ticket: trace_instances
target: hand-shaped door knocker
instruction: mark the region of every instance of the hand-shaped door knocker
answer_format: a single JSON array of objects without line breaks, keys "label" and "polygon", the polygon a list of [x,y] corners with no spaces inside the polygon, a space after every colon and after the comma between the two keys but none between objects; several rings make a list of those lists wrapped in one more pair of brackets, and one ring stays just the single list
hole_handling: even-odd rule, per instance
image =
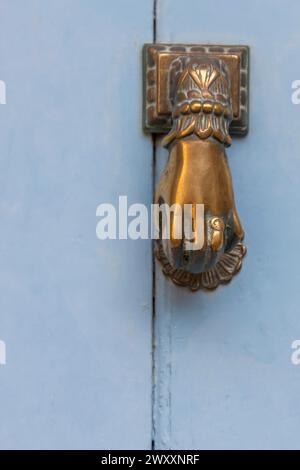
[{"label": "hand-shaped door knocker", "polygon": [[[181,46],[160,45],[146,45],[144,49],[146,74],[145,107],[145,129],[154,132],[163,132],[169,130],[162,143],[169,151],[169,159],[156,190],[155,201],[162,213],[166,207],[170,208],[168,222],[171,227],[166,238],[160,217],[159,236],[157,247],[157,256],[163,267],[163,271],[178,285],[187,286],[194,291],[201,288],[214,289],[219,285],[228,282],[239,271],[246,249],[243,244],[244,232],[236,209],[230,171],[225,150],[231,143],[230,133],[246,134],[247,128],[248,51],[246,46]],[[187,237],[183,224],[182,214],[186,208],[190,207],[190,224],[192,236]],[[177,208],[182,209],[178,218]],[[203,209],[198,213],[198,206]]]}]

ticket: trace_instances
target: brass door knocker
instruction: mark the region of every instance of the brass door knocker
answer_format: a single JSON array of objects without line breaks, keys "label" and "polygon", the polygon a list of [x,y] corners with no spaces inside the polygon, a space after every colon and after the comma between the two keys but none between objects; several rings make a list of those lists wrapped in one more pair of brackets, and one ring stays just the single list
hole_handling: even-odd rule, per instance
[{"label": "brass door knocker", "polygon": [[160,207],[192,206],[192,225],[195,229],[196,221],[194,208],[198,205],[203,205],[203,239],[199,249],[192,250],[184,237],[174,237],[178,230],[178,219],[171,212],[170,227],[170,237],[163,239],[161,228],[156,252],[165,272],[177,285],[186,286],[195,291],[201,288],[212,289],[231,280],[241,267],[246,250],[243,243],[244,233],[235,205],[231,175],[225,150],[231,143],[231,134],[246,135],[248,126],[248,46],[206,46],[154,44],[144,46],[145,87],[144,112],[144,126],[146,131],[155,132],[168,132],[162,143],[169,151],[169,159],[156,190],[155,201]]}]

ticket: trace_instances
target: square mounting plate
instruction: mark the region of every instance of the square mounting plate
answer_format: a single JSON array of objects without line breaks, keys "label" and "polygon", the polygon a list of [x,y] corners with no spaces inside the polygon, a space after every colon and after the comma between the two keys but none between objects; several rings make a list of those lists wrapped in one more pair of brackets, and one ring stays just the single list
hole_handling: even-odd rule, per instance
[{"label": "square mounting plate", "polygon": [[203,58],[215,58],[223,60],[226,64],[228,68],[230,76],[233,112],[233,119],[230,126],[230,134],[244,135],[248,132],[248,99],[249,77],[249,46],[219,45],[165,44],[145,44],[143,49],[144,65],[144,127],[145,131],[155,133],[166,133],[172,128],[172,120],[171,116],[172,108],[169,98],[170,94],[169,85],[169,72],[172,62],[179,57],[185,57],[189,56],[197,61]]}]

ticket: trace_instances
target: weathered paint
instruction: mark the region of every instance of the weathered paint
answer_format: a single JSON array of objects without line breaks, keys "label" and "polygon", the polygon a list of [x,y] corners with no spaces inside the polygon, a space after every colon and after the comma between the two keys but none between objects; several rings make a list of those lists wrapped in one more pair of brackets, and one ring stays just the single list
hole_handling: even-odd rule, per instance
[{"label": "weathered paint", "polygon": [[[300,382],[300,368],[291,363],[292,341],[300,337],[299,243],[300,167],[300,106],[293,105],[291,99],[293,80],[299,79],[299,63],[300,40],[299,26],[300,4],[295,0],[284,2],[277,0],[254,0],[250,1],[220,0],[209,2],[194,0],[158,0],[157,23],[157,42],[246,44],[250,45],[250,131],[247,137],[235,139],[228,152],[233,178],[238,209],[245,228],[248,253],[241,273],[231,284],[214,292],[192,294],[186,290],[177,288],[164,278],[158,264],[156,271],[156,380],[155,433],[156,447],[160,449],[263,448],[300,448],[298,429],[300,414],[299,394]],[[157,175],[165,162],[166,152],[157,146]]]}]

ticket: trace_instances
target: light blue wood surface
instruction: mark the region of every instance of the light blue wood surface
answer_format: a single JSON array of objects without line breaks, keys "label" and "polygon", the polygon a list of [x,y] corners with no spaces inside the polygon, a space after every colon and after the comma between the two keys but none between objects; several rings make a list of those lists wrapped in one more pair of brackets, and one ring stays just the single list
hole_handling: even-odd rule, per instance
[{"label": "light blue wood surface", "polygon": [[[300,366],[291,365],[291,342],[300,337],[299,213],[300,195],[300,107],[291,103],[291,82],[299,78],[300,33],[299,28],[300,6],[299,1],[257,0],[246,1],[218,0],[211,2],[192,0],[158,0],[157,23],[157,42],[176,42],[239,44],[247,44],[251,47],[250,114],[250,133],[246,138],[235,139],[228,153],[233,176],[238,209],[247,234],[248,253],[242,272],[230,285],[210,294],[200,292],[195,294],[176,287],[163,277],[159,265],[156,271],[156,377],[155,430],[157,448],[229,449],[266,448],[300,448],[299,432],[300,406],[299,398],[300,382]],[[166,152],[159,149],[157,157],[157,175],[166,158]]]},{"label": "light blue wood surface", "polygon": [[129,202],[151,203],[152,194],[151,158],[152,152],[151,140],[143,135],[141,127],[141,82],[142,78],[141,51],[143,43],[152,41],[152,0],[130,0],[109,2],[102,0],[0,0],[0,77],[7,85],[7,104],[0,106],[1,155],[0,160],[0,260],[0,339],[6,342],[7,362],[0,370],[0,448],[101,448],[150,448],[151,439],[151,242],[99,241],[96,237],[96,207],[103,202],[117,203],[119,195],[127,194]]},{"label": "light blue wood surface", "polygon": [[[152,140],[141,132],[142,43],[152,41],[152,0],[115,0],[0,0],[0,79],[6,82],[6,105],[0,105],[0,217],[0,340],[6,343],[6,365],[0,365],[0,448],[85,448],[116,449],[149,448],[151,444],[151,392],[154,385],[153,436],[157,449],[264,448],[298,448],[300,366],[291,365],[292,341],[300,338],[299,300],[299,259],[300,107],[291,103],[291,83],[299,78],[300,59],[299,2],[295,0],[216,0],[212,3],[193,0],[157,0],[157,42],[228,43],[247,44],[251,47],[250,132],[246,138],[235,140],[228,151],[239,212],[246,231],[248,252],[241,274],[230,285],[213,293],[192,293],[174,286],[161,275],[160,265],[156,268],[155,341],[154,384],[151,379],[151,243],[147,241],[99,241],[95,234],[97,205],[103,202],[117,203],[119,195],[128,195],[128,202],[150,204],[152,197]],[[157,177],[167,158],[166,151],[157,148]]]}]

